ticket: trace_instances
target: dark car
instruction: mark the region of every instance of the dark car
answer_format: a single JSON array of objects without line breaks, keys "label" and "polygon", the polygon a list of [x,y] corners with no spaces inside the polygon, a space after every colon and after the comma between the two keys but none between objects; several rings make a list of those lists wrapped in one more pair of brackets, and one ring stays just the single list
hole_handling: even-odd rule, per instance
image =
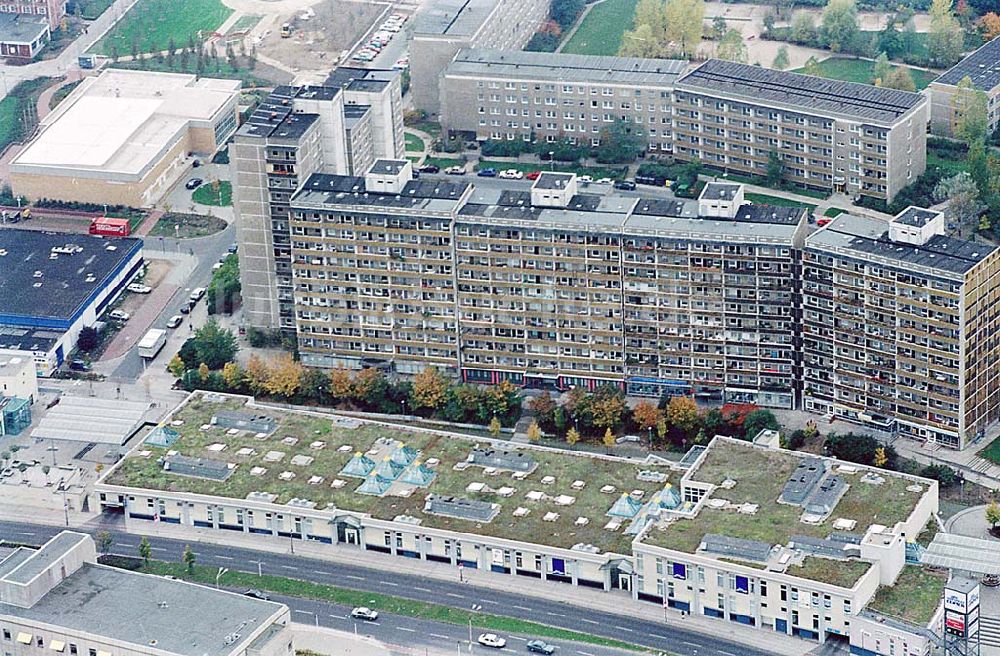
[{"label": "dark car", "polygon": [[484,168],[479,170],[477,174],[480,177],[497,177],[497,169],[490,167],[488,168]]},{"label": "dark car", "polygon": [[619,180],[614,183],[614,188],[621,190],[627,190],[631,191],[636,189],[636,183],[631,180]]},{"label": "dark car", "polygon": [[543,654],[547,656],[551,656],[555,650],[555,646],[547,643],[541,640],[532,640],[527,642],[527,647],[528,651],[535,653]]},{"label": "dark car", "polygon": [[92,369],[91,365],[85,361],[80,359],[75,359],[70,362],[69,368],[74,371],[79,371],[86,372]]},{"label": "dark car", "polygon": [[270,597],[266,593],[256,589],[250,589],[244,592],[244,596],[253,598],[265,601],[269,601]]},{"label": "dark car", "polygon": [[432,164],[424,165],[417,170],[421,173],[426,173],[435,174],[440,172],[440,167]]},{"label": "dark car", "polygon": [[191,307],[189,304],[186,304],[181,306],[179,310],[182,315],[186,315],[190,313]]},{"label": "dark car", "polygon": [[229,245],[228,252],[229,254],[233,254],[237,253],[238,249],[238,244],[234,244]]},{"label": "dark car", "polygon": [[635,182],[639,184],[647,185],[652,186],[664,186],[666,182],[665,178],[654,176],[647,176],[637,175],[635,178]]},{"label": "dark car", "polygon": [[204,181],[200,178],[191,178],[186,182],[185,187],[189,190],[193,190],[199,187]]}]

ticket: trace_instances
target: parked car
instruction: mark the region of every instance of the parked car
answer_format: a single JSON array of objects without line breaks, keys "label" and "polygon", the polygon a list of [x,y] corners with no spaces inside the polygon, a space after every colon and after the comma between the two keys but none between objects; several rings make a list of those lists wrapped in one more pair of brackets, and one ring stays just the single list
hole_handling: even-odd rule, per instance
[{"label": "parked car", "polygon": [[219,270],[220,269],[224,266],[222,262],[217,262],[212,266],[213,271]]},{"label": "parked car", "polygon": [[525,173],[525,178],[532,181],[537,180],[540,175],[541,175],[541,171],[537,170],[536,171],[532,171],[526,174]]},{"label": "parked car", "polygon": [[507,169],[499,173],[499,177],[505,179],[523,179],[524,175],[522,171],[515,169]]},{"label": "parked car", "polygon": [[449,166],[443,171],[447,175],[455,175],[462,176],[466,174],[465,168],[462,166]]},{"label": "parked car", "polygon": [[86,372],[92,369],[91,365],[87,362],[81,359],[74,359],[69,363],[69,368],[74,371],[79,371]]},{"label": "parked car", "polygon": [[356,607],[351,612],[351,618],[358,619],[365,621],[376,621],[378,617],[378,612],[368,607]]},{"label": "parked car", "polygon": [[593,180],[592,176],[588,175],[580,175],[582,176],[578,176],[578,181],[582,183],[589,184],[593,182]]},{"label": "parked car", "polygon": [[189,190],[193,190],[197,188],[203,184],[203,179],[199,178],[191,178],[186,182],[185,187]]},{"label": "parked car", "polygon": [[204,296],[206,292],[205,288],[198,287],[193,289],[189,297],[192,302],[196,302],[200,300]]},{"label": "parked car", "polygon": [[166,324],[169,329],[174,329],[180,326],[183,321],[183,316],[179,315],[173,315],[167,320]]},{"label": "parked car", "polygon": [[234,254],[238,252],[238,244],[234,243],[233,244],[232,243],[226,251],[230,254]]},{"label": "parked car", "polygon": [[440,172],[440,167],[436,165],[430,164],[419,167],[418,171],[422,173],[436,174]]},{"label": "parked car", "polygon": [[626,180],[619,180],[614,183],[614,188],[621,190],[626,190],[630,191],[635,190],[637,185],[635,181],[624,179]]},{"label": "parked car", "polygon": [[477,176],[482,177],[497,177],[497,169],[490,167],[481,169],[477,172]]},{"label": "parked car", "polygon": [[249,589],[244,593],[244,596],[253,598],[265,601],[269,601],[270,599],[269,595],[262,591],[255,589]]},{"label": "parked car", "polygon": [[493,633],[486,633],[479,635],[477,641],[478,643],[484,646],[497,649],[501,649],[505,647],[507,641],[502,637]]},{"label": "parked car", "polygon": [[816,221],[816,225],[819,227],[823,227],[829,224],[832,220],[831,218],[826,217],[822,218],[821,218]]},{"label": "parked car", "polygon": [[617,438],[616,441],[617,444],[632,443],[641,443],[641,437],[634,435],[625,435]]},{"label": "parked car", "polygon": [[551,656],[555,650],[555,646],[547,643],[541,640],[529,640],[526,645],[529,652],[543,654],[547,656]]},{"label": "parked car", "polygon": [[182,305],[179,310],[179,311],[182,315],[186,315],[190,313],[191,309],[191,306],[189,302],[188,304]]},{"label": "parked car", "polygon": [[139,283],[130,283],[126,289],[131,292],[141,294],[148,294],[152,292],[152,287]]},{"label": "parked car", "polygon": [[110,312],[108,316],[112,319],[118,321],[123,322],[127,322],[130,318],[129,313],[119,309],[115,309]]}]

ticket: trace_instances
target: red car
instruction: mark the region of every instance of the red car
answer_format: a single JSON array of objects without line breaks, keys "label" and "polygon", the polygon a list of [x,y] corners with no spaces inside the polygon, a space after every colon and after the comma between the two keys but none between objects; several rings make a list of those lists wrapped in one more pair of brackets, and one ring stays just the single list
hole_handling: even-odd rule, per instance
[{"label": "red car", "polygon": [[827,218],[820,218],[822,219],[818,219],[816,223],[818,227],[822,227],[828,225],[831,221],[833,219]]},{"label": "red car", "polygon": [[526,173],[524,177],[528,180],[535,180],[540,176],[541,172],[542,171],[531,171],[533,172]]}]

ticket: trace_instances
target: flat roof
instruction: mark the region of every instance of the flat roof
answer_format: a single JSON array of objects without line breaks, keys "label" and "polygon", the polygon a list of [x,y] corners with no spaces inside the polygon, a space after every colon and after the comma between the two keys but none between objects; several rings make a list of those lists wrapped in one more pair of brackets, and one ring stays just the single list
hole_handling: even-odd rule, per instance
[{"label": "flat roof", "polygon": [[959,62],[934,81],[936,83],[957,86],[962,79],[968,76],[976,88],[985,91],[989,91],[1000,85],[1000,37],[996,37],[982,46]]},{"label": "flat roof", "polygon": [[707,182],[699,198],[705,198],[711,200],[732,200],[742,185],[736,183],[714,182]]},{"label": "flat roof", "polygon": [[718,92],[750,104],[773,102],[788,106],[795,111],[832,116],[844,116],[861,121],[891,124],[914,107],[926,101],[921,94],[770,69],[744,64],[713,59],[707,61],[677,81],[676,88],[696,92]]},{"label": "flat roof", "polygon": [[873,256],[889,259],[904,267],[914,265],[950,274],[964,274],[992,253],[997,248],[989,243],[967,241],[944,235],[933,236],[925,244],[919,245],[891,241],[888,236],[889,221],[866,216],[843,214],[834,219],[826,226],[807,237],[805,247],[819,250],[842,249],[856,253],[859,258],[869,259]]},{"label": "flat roof", "polygon": [[35,328],[7,325],[0,325],[0,348],[33,352],[50,352],[64,335],[63,331],[41,328]]},{"label": "flat roof", "polygon": [[405,167],[408,163],[408,160],[388,159],[377,159],[369,170],[369,173],[375,174],[398,175]]},{"label": "flat roof", "polygon": [[413,37],[429,36],[472,37],[492,14],[499,4],[499,0],[432,0],[418,11],[412,23]]},{"label": "flat roof", "polygon": [[599,56],[484,49],[461,49],[445,70],[445,75],[475,75],[496,78],[526,79],[573,83],[615,83],[670,88],[688,65],[688,61],[661,59],[646,59],[627,57]]},{"label": "flat roof", "polygon": [[[7,228],[0,228],[0,269],[4,272],[0,279],[0,323],[17,325],[22,321],[40,317],[69,322],[90,303],[94,295],[108,285],[110,281],[142,247],[142,241],[135,238],[114,238]],[[13,343],[23,344],[15,348],[34,350],[17,339],[9,341],[0,336],[0,346],[10,348]]]},{"label": "flat roof", "polygon": [[86,170],[107,174],[115,173],[140,179],[184,133],[192,122],[210,122],[236,97],[240,87],[240,81],[205,78],[185,74],[108,69],[95,78],[88,78],[55,110],[41,122],[39,133],[12,162],[12,171],[35,173],[67,168],[71,173]]},{"label": "flat roof", "polygon": [[291,206],[301,205],[309,207],[347,205],[363,205],[399,209],[410,209],[414,211],[450,212],[457,208],[470,183],[427,179],[409,180],[400,194],[368,192],[364,177],[345,176],[322,173],[313,173],[290,199]]},{"label": "flat roof", "polygon": [[329,75],[324,82],[324,86],[339,87],[347,91],[366,92],[380,92],[390,85],[400,75],[401,71],[386,69],[370,69],[351,67],[336,67]]},{"label": "flat roof", "polygon": [[50,409],[32,431],[31,435],[34,439],[80,441],[122,446],[141,424],[150,405],[144,402],[63,395],[59,404]]},{"label": "flat roof", "polygon": [[575,178],[574,174],[568,173],[542,172],[532,184],[532,188],[545,189],[563,189]]},{"label": "flat roof", "polygon": [[893,219],[902,224],[915,227],[922,227],[939,216],[939,212],[913,206],[909,206]]},{"label": "flat roof", "polygon": [[9,13],[0,13],[0,41],[8,43],[19,43],[28,44],[44,36],[49,29],[46,21],[42,18],[35,20],[29,14]]},{"label": "flat roof", "polygon": [[8,569],[0,566],[1,579],[8,582],[25,585],[29,583],[36,577],[60,559],[67,551],[83,541],[90,539],[87,535],[80,533],[65,531],[58,534],[47,542],[39,550],[27,550],[27,557],[18,558],[14,566]]},{"label": "flat roof", "polygon": [[[282,605],[158,576],[137,573],[100,565],[87,563],[46,594],[29,609],[0,603],[0,614],[40,624],[63,628],[76,633],[86,633],[137,646],[141,650],[149,650],[153,644],[156,650],[187,656],[228,656],[253,632],[265,624],[273,623],[284,610]],[[226,645],[227,636],[236,633],[245,637],[240,642]]]},{"label": "flat roof", "polygon": [[31,352],[18,350],[8,350],[0,348],[0,376],[19,374],[27,363],[34,369],[34,360]]}]

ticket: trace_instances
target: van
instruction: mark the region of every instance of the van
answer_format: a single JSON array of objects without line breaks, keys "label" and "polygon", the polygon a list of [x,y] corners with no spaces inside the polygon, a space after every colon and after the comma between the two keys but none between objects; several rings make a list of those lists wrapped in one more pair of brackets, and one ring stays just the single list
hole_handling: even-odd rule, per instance
[{"label": "van", "polygon": [[280,33],[280,38],[287,38],[291,36],[292,30],[290,23],[285,23],[281,26]]}]

